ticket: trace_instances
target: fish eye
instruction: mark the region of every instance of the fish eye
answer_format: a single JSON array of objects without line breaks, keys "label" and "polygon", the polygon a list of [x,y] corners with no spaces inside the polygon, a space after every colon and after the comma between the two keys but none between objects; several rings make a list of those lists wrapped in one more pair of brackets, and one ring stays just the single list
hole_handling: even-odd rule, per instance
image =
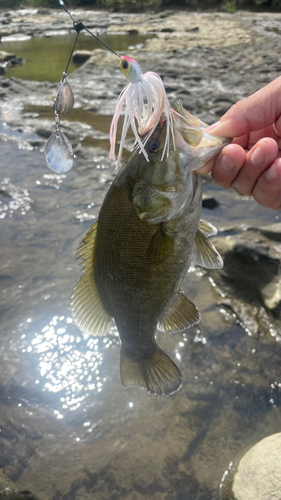
[{"label": "fish eye", "polygon": [[154,140],[149,144],[148,153],[153,155],[154,154],[158,153],[161,145],[161,142],[158,140]]},{"label": "fish eye", "polygon": [[129,65],[128,62],[125,60],[123,60],[121,64],[122,64],[122,69],[126,70],[126,68],[127,70]]}]

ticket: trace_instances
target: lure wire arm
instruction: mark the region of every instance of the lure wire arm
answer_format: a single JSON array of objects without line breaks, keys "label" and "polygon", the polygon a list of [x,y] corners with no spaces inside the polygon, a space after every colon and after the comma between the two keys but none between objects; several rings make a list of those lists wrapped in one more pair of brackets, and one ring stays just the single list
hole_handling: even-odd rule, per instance
[{"label": "lure wire arm", "polygon": [[[76,41],[75,42],[70,58],[71,59],[75,46],[76,45],[79,33],[84,29],[86,31],[108,50],[118,57],[119,58],[121,58],[121,56],[103,42],[86,27],[82,21],[76,21],[70,12],[66,7],[63,0],[59,0],[60,5],[61,5],[72,20],[74,29],[77,33]],[[70,59],[67,66],[67,70],[70,62]]]},{"label": "lure wire arm", "polygon": [[105,47],[111,52],[119,58],[121,58],[122,57],[107,45],[103,42],[95,35],[86,27],[84,25],[84,29],[92,36],[101,44]]},{"label": "lure wire arm", "polygon": [[63,81],[67,75],[67,73],[73,54],[79,37],[80,31],[78,31],[76,37],[71,53],[69,59],[64,73],[63,74]]}]

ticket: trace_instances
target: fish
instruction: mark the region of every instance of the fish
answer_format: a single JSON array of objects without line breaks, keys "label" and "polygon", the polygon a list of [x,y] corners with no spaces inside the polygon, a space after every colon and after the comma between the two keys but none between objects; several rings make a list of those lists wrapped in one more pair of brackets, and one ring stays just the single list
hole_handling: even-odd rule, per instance
[{"label": "fish", "polygon": [[187,112],[178,101],[173,106],[174,131],[175,149],[171,148],[168,158],[161,159],[166,138],[167,120],[163,114],[156,128],[145,145],[149,163],[140,148],[136,148],[118,172],[105,197],[99,213],[97,222],[90,228],[78,249],[78,257],[82,259],[83,273],[73,291],[71,304],[74,321],[82,332],[96,336],[106,336],[114,320],[121,339],[120,375],[123,386],[138,386],[146,388],[151,394],[171,395],[182,386],[181,371],[165,352],[157,345],[155,337],[158,330],[168,333],[178,332],[197,324],[201,318],[197,308],[180,288],[191,263],[209,268],[220,268],[224,265],[221,257],[208,237],[217,233],[216,229],[208,222],[200,219],[202,202],[202,179],[196,172],[205,162],[219,153],[230,140],[213,136],[205,131],[207,125]]}]

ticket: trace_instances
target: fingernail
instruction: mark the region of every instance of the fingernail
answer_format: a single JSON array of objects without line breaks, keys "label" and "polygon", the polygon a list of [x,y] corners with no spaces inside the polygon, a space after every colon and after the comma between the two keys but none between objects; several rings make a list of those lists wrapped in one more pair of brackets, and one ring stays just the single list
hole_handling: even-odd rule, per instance
[{"label": "fingernail", "polygon": [[270,168],[265,171],[265,176],[266,178],[269,182],[274,180],[278,178],[279,172],[275,163],[273,163]]},{"label": "fingernail", "polygon": [[232,138],[242,134],[237,133],[237,127],[234,126],[232,120],[226,120],[224,121],[220,121],[216,124],[212,130],[212,134],[215,135],[224,137],[228,137]]},{"label": "fingernail", "polygon": [[273,129],[274,127],[276,134],[277,132],[277,135],[281,136],[281,117],[279,117],[277,121],[276,121],[274,125],[273,123]]},{"label": "fingernail", "polygon": [[209,133],[210,132],[217,127],[220,123],[218,120],[217,122],[213,124],[206,128],[208,129],[204,130]]},{"label": "fingernail", "polygon": [[230,171],[234,169],[236,165],[235,162],[231,156],[226,153],[225,152],[222,156],[221,162],[221,166],[223,170]]},{"label": "fingernail", "polygon": [[255,166],[257,167],[261,165],[265,162],[265,155],[261,147],[259,145],[254,151],[251,157],[251,163]]}]

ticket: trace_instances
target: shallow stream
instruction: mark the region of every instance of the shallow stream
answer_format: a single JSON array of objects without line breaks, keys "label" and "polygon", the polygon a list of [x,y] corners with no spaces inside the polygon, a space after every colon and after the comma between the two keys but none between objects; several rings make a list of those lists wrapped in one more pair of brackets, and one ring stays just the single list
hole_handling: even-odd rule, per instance
[{"label": "shallow stream", "polygon": [[[75,257],[77,247],[97,216],[105,194],[115,175],[115,166],[108,159],[110,121],[117,97],[126,82],[112,63],[100,64],[100,56],[75,71],[69,77],[76,99],[76,108],[63,121],[63,130],[72,142],[76,156],[74,167],[65,175],[57,175],[46,168],[42,147],[54,129],[52,105],[57,87],[57,83],[64,68],[69,49],[57,50],[58,40],[71,45],[70,34],[59,37],[29,40],[37,50],[48,49],[38,76],[29,69],[23,41],[10,50],[27,60],[26,65],[14,70],[22,81],[8,75],[0,79],[0,195],[1,255],[0,289],[1,293],[0,358],[0,465],[21,488],[31,490],[41,500],[219,500],[221,481],[225,471],[247,448],[267,435],[280,431],[281,419],[281,337],[273,317],[266,328],[257,333],[221,304],[226,296],[202,268],[191,268],[184,281],[183,289],[200,310],[202,318],[199,325],[180,334],[170,335],[158,334],[158,343],[177,363],[183,374],[183,387],[171,397],[156,397],[139,388],[123,389],[119,376],[120,339],[115,328],[105,339],[84,336],[73,323],[69,305],[71,292],[81,273]],[[153,69],[163,77],[170,99],[180,98],[187,110],[212,123],[234,102],[278,76],[280,44],[279,39],[263,38],[262,46],[253,31],[251,40],[232,47],[200,47],[200,37],[195,48],[190,46],[178,51],[152,53],[139,46],[135,54],[146,70]],[[279,221],[280,212],[263,208],[247,197],[241,198],[232,191],[223,191],[207,179],[204,186],[204,195],[216,198],[218,205],[213,211],[203,207],[202,216],[218,227],[265,226]],[[120,51],[135,43],[125,41],[119,34]],[[48,61],[55,60],[55,53],[61,57],[55,70]],[[245,15],[241,14],[234,19],[244,27]],[[202,16],[198,13],[196,20],[200,32]],[[262,24],[261,15],[257,15],[257,23]],[[248,69],[241,63],[242,53]],[[133,146],[129,139],[127,151]]]},{"label": "shallow stream", "polygon": [[[7,77],[15,76],[17,78],[28,80],[58,82],[61,78],[68,61],[76,36],[74,29],[72,34],[62,34],[54,36],[35,38],[30,38],[26,40],[15,40],[11,37],[10,41],[5,41],[5,36],[1,45],[1,50],[14,53],[26,62],[22,66],[8,68],[6,73]],[[135,34],[136,35],[123,34],[122,36],[113,34],[99,36],[101,40],[117,52],[124,53],[135,48],[142,48],[149,35]],[[91,35],[85,35],[81,32],[76,46],[76,50],[92,50],[103,47]],[[68,71],[69,74],[81,65],[71,62]]]}]

